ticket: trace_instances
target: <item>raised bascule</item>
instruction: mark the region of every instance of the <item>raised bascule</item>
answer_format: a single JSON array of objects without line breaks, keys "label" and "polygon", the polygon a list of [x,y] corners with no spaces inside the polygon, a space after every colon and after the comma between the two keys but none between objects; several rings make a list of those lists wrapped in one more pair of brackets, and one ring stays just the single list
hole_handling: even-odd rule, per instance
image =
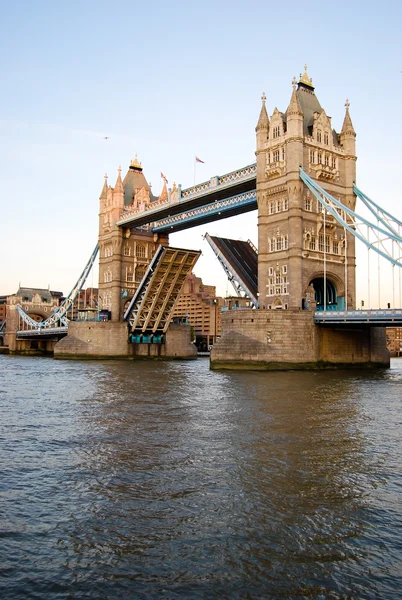
[{"label": "raised bascule", "polygon": [[[184,190],[175,184],[168,190],[165,184],[160,198],[153,195],[137,157],[133,160],[123,180],[120,168],[114,188],[109,185],[106,176],[100,199],[99,226],[99,302],[110,319],[97,323],[69,322],[68,335],[55,345],[55,356],[188,357],[195,357],[195,350],[189,339],[189,328],[171,323],[174,305],[187,276],[192,270],[201,252],[169,247],[169,233],[258,209],[258,251],[252,244],[205,235],[238,295],[246,295],[250,300],[248,309],[225,311],[222,317],[222,336],[211,351],[211,368],[279,369],[388,366],[390,361],[385,342],[385,327],[402,324],[402,309],[395,309],[395,297],[389,310],[356,310],[356,238],[372,252],[392,264],[400,274],[402,263],[402,223],[356,188],[356,138],[347,101],[344,120],[339,133],[334,129],[331,120],[319,102],[306,68],[299,81],[293,80],[290,101],[285,113],[275,109],[269,117],[264,93],[256,130],[256,163]],[[66,310],[62,308],[50,320],[31,327],[45,334],[50,325],[65,326]],[[356,209],[357,200],[364,205],[363,213]],[[18,308],[19,317],[27,320]]]}]

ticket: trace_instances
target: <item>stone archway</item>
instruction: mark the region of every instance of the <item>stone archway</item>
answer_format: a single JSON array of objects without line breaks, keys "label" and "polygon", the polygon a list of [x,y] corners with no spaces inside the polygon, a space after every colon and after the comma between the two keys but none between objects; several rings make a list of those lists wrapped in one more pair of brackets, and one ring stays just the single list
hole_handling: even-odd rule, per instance
[{"label": "stone archway", "polygon": [[327,277],[325,280],[323,277],[316,277],[310,281],[309,285],[313,285],[315,293],[315,299],[317,303],[316,310],[334,310],[338,310],[338,295],[336,286],[334,282]]}]

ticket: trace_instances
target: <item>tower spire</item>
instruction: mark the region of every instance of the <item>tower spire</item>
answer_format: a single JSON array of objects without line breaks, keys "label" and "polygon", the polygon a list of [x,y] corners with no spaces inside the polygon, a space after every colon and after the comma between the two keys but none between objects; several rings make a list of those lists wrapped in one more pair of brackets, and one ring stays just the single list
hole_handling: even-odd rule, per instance
[{"label": "tower spire", "polygon": [[348,99],[346,99],[345,106],[346,108],[345,115],[341,131],[341,134],[346,135],[350,135],[354,137],[356,137],[356,135],[351,119],[349,112],[349,109],[350,103]]},{"label": "tower spire", "polygon": [[266,108],[266,96],[264,92],[263,92],[261,97],[262,103],[262,105],[258,121],[256,128],[256,132],[260,131],[261,130],[269,130],[269,119]]},{"label": "tower spire", "polygon": [[292,85],[293,89],[292,94],[289,105],[287,109],[287,116],[294,115],[298,115],[303,116],[303,112],[299,99],[297,92],[296,82],[296,78],[294,77],[292,81]]}]

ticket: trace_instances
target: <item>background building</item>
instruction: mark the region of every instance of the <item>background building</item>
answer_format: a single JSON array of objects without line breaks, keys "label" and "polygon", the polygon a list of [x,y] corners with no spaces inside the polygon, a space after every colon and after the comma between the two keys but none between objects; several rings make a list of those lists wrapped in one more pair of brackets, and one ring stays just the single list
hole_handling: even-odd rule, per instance
[{"label": "background building", "polygon": [[202,279],[191,273],[186,279],[183,289],[177,300],[173,315],[173,320],[185,320],[190,323],[193,329],[196,345],[199,351],[206,351],[216,340],[221,334],[221,313],[224,302],[223,298],[216,296],[216,290],[215,286],[207,285],[203,284]]},{"label": "background building", "polygon": [[391,328],[387,328],[386,331],[387,347],[392,357],[393,356],[402,356],[402,328],[395,327]]}]

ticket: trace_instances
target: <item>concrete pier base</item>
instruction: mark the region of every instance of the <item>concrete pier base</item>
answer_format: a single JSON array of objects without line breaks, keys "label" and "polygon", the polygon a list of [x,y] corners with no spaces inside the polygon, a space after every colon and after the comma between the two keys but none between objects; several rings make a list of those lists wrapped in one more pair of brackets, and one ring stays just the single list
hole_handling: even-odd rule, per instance
[{"label": "concrete pier base", "polygon": [[313,311],[289,310],[240,310],[227,312],[222,315],[222,337],[211,349],[211,369],[284,370],[297,369],[358,368],[390,367],[390,359],[386,344],[385,328],[379,327],[362,326],[351,328],[344,326],[329,328],[315,325]]},{"label": "concrete pier base", "polygon": [[165,344],[134,344],[128,343],[128,333],[127,324],[123,322],[86,322],[72,321],[69,325],[68,335],[57,343],[54,349],[54,357],[60,359],[113,359],[117,358],[132,359],[190,359],[197,358],[196,346],[190,342],[190,326],[171,324],[166,334]]}]

